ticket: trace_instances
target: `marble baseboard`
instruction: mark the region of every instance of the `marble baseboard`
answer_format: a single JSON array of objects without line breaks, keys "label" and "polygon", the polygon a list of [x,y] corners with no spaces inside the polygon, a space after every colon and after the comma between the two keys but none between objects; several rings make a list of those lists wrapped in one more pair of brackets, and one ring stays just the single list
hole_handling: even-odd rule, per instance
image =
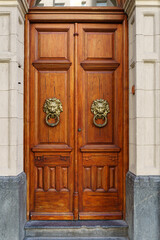
[{"label": "marble baseboard", "polygon": [[126,178],[126,220],[129,226],[129,240],[160,240],[160,176],[136,176],[130,172],[128,172]]},{"label": "marble baseboard", "polygon": [[24,226],[26,222],[26,176],[24,172],[23,172],[17,176],[13,177],[0,177],[0,239],[3,240],[23,240],[24,236]]}]

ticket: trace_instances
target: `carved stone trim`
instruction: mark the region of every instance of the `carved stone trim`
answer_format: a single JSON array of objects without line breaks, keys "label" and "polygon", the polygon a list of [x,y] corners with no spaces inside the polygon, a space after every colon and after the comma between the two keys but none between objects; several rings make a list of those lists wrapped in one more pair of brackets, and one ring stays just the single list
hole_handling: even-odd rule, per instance
[{"label": "carved stone trim", "polygon": [[160,7],[160,0],[126,0],[124,5],[124,9],[125,11],[128,15],[130,17],[132,13],[136,6],[137,7]]},{"label": "carved stone trim", "polygon": [[128,172],[127,175],[127,181],[131,183],[129,184],[134,184],[136,188],[137,187],[140,187],[138,188],[145,187],[154,187],[156,188],[160,186],[160,176],[156,175],[158,176],[151,176],[153,175],[145,176],[137,176],[130,172]]},{"label": "carved stone trim", "polygon": [[0,6],[3,7],[18,7],[19,10],[23,18],[24,18],[26,13],[28,12],[29,6],[27,0],[8,0],[10,1],[6,0],[0,0]]}]

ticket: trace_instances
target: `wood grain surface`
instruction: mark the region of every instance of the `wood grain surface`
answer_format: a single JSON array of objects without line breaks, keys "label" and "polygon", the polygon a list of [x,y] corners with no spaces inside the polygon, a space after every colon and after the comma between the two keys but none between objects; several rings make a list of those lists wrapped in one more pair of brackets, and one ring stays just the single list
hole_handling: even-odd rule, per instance
[{"label": "wood grain surface", "polygon": [[[128,169],[128,78],[127,63],[128,59],[127,50],[127,20],[120,8],[118,21],[117,14],[105,12],[112,15],[110,22],[102,22],[101,13],[95,13],[91,8],[92,20],[88,12],[80,12],[85,15],[85,20],[89,16],[88,21],[82,23],[74,12],[64,16],[65,20],[68,16],[68,23],[54,21],[54,14],[36,13],[31,11],[26,17],[25,52],[25,169],[27,176],[27,196],[28,200],[27,209],[28,219],[41,220],[116,219],[121,219],[125,217],[125,176]],[[45,121],[46,115],[43,110],[44,101],[49,98],[58,98],[62,103],[63,111],[60,115],[60,123],[54,127],[48,126]],[[93,114],[91,110],[92,102],[97,99],[103,99],[108,100],[110,111],[107,116],[108,122],[106,126],[102,128],[96,127],[93,122]],[[63,8],[60,13],[56,13],[57,19],[62,15]],[[98,21],[93,19],[96,14]],[[100,123],[104,120],[96,120]],[[45,17],[49,19],[44,21]]]}]

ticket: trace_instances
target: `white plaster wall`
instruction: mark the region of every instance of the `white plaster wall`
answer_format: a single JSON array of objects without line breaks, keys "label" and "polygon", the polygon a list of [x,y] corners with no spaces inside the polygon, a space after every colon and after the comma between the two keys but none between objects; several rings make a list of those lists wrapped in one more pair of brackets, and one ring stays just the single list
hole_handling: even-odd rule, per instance
[{"label": "white plaster wall", "polygon": [[[130,88],[129,97],[129,170],[135,174],[140,175],[160,175],[160,77],[159,73],[160,69],[160,0],[140,1],[134,1],[136,2],[130,1],[125,5],[129,15],[129,90]],[[132,86],[135,85],[135,95],[132,94]]]},{"label": "white plaster wall", "polygon": [[0,1],[0,176],[17,175],[23,171],[23,82],[24,60],[24,14],[26,10],[27,5],[24,5],[25,1],[11,1],[4,0],[6,1]]}]

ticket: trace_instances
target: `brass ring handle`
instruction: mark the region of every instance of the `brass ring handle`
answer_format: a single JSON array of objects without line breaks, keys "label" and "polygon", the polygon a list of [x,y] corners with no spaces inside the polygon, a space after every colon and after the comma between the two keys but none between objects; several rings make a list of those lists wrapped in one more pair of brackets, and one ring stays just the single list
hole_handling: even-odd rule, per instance
[{"label": "brass ring handle", "polygon": [[[109,103],[106,100],[102,99],[96,99],[98,100],[94,100],[91,107],[91,111],[94,115],[93,120],[94,125],[97,127],[101,128],[106,126],[108,122],[107,117],[107,115],[110,111],[109,107]],[[96,121],[98,119],[103,119],[104,121],[104,123],[102,124],[97,124]]]},{"label": "brass ring handle", "polygon": [[106,126],[108,121],[106,116],[104,119],[106,121],[102,124],[98,124],[96,123],[96,119],[98,119],[98,116],[96,114],[93,119],[93,121],[94,125],[100,128],[105,127]]},{"label": "brass ring handle", "polygon": [[[43,111],[47,114],[45,120],[46,124],[51,127],[54,127],[58,125],[60,121],[60,113],[64,111],[63,110],[62,104],[60,100],[56,98],[48,98],[50,99],[46,99],[43,107]],[[47,120],[51,119],[51,118],[56,120],[56,122],[54,123],[49,123],[49,121]]]},{"label": "brass ring handle", "polygon": [[52,114],[50,112],[48,115],[47,113],[46,120],[46,124],[51,127],[54,127],[58,125],[59,121],[59,116],[55,114],[55,117],[54,117],[57,121],[54,123],[49,123],[48,121],[51,117]]}]

